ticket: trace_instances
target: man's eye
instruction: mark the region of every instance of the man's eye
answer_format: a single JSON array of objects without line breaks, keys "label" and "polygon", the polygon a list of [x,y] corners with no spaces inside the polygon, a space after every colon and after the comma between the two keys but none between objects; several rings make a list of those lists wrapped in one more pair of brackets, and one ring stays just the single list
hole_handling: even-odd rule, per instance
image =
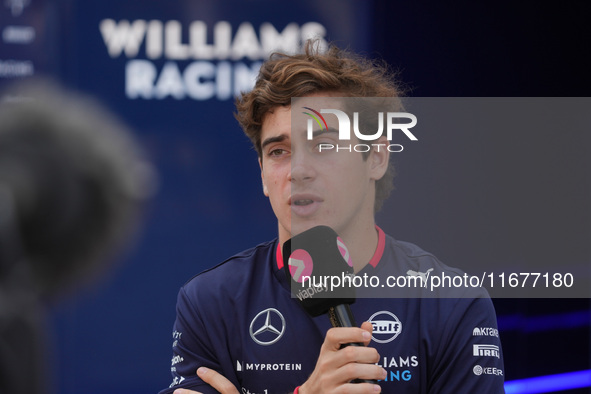
[{"label": "man's eye", "polygon": [[329,149],[334,148],[336,144],[338,143],[331,139],[324,139],[320,140],[316,140],[314,145],[313,146],[314,151],[321,152],[325,152]]},{"label": "man's eye", "polygon": [[285,150],[283,149],[277,148],[279,149],[274,149],[269,152],[268,155],[271,156],[279,156],[285,153]]}]

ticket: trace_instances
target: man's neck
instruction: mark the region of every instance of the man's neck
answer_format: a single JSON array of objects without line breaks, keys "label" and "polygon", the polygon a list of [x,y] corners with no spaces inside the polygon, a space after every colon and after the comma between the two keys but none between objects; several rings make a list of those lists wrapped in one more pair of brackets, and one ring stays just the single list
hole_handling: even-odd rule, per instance
[{"label": "man's neck", "polygon": [[351,256],[351,260],[353,264],[354,272],[357,273],[363,269],[371,260],[375,253],[378,245],[378,233],[374,221],[363,226],[356,227],[354,235],[345,233],[340,235],[348,249]]}]

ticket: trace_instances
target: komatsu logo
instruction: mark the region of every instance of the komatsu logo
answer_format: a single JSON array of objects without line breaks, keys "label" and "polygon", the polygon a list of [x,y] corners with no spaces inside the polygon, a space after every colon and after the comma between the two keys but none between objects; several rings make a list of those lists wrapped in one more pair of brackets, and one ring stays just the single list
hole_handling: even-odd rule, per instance
[{"label": "komatsu logo", "polygon": [[166,98],[204,100],[212,99],[227,100],[240,93],[251,89],[262,61],[274,51],[292,53],[299,52],[302,42],[310,38],[318,38],[322,49],[328,45],[322,38],[327,34],[324,26],[313,21],[299,25],[291,22],[280,31],[270,23],[262,23],[257,31],[251,23],[243,22],[234,30],[229,22],[219,21],[209,27],[205,21],[193,21],[187,27],[177,20],[122,20],[104,19],[98,25],[109,56],[113,58],[125,57],[129,59],[125,67],[125,94],[130,99],[162,99]]}]

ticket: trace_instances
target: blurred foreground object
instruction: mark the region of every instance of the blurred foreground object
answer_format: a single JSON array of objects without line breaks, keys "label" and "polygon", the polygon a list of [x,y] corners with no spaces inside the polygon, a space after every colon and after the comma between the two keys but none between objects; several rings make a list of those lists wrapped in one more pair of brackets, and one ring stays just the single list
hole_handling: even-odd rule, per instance
[{"label": "blurred foreground object", "polygon": [[71,94],[47,82],[35,82],[15,87],[2,95],[0,106],[0,393],[37,393],[46,391],[42,354],[43,340],[40,299],[56,296],[70,289],[86,284],[110,267],[116,252],[125,247],[137,228],[142,204],[155,190],[155,172],[128,129],[110,113],[89,98]]}]

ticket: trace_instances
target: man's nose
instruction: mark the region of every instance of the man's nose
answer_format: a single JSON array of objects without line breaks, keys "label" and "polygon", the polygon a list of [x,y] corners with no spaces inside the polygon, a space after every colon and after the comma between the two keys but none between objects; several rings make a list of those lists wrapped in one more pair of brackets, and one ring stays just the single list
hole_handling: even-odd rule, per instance
[{"label": "man's nose", "polygon": [[309,153],[304,149],[295,149],[292,151],[291,162],[291,167],[289,177],[290,182],[298,182],[307,181],[313,179],[316,175],[316,171],[313,159]]}]

